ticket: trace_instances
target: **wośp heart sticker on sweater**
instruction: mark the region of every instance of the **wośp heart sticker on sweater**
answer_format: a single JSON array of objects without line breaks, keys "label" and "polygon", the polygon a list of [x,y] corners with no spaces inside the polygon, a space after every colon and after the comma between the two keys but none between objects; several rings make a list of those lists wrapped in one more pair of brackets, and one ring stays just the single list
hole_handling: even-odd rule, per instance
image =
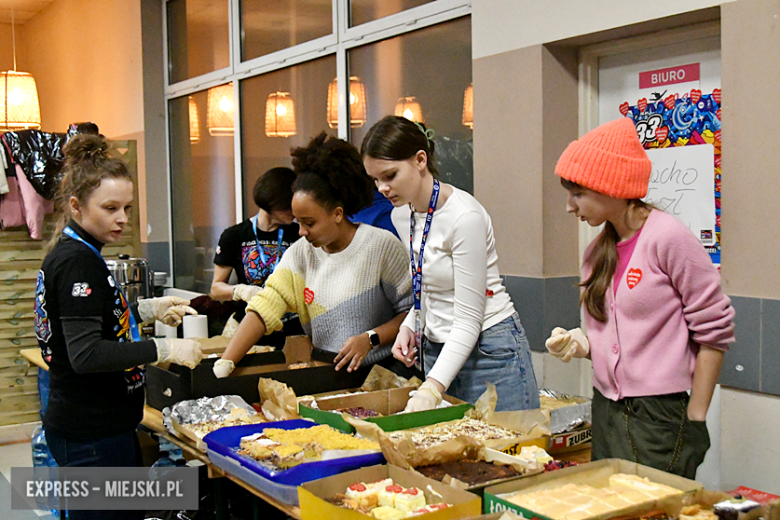
[{"label": "wo\u015bp heart sticker on sweater", "polygon": [[626,279],[629,289],[633,289],[640,282],[642,277],[642,273],[641,269],[637,268],[629,268]]},{"label": "wo\u015bp heart sticker on sweater", "polygon": [[310,289],[305,287],[304,292],[304,299],[306,304],[310,304],[313,302],[314,298],[314,292]]}]

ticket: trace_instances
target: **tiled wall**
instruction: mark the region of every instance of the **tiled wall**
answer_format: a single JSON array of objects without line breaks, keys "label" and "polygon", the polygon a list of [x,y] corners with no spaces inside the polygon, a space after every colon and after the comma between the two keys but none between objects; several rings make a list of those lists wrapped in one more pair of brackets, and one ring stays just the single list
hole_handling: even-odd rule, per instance
[{"label": "tiled wall", "polygon": [[525,329],[532,350],[539,352],[547,352],[544,343],[553,328],[557,326],[563,327],[568,329],[578,327],[580,323],[578,302],[579,290],[575,284],[579,282],[579,277],[534,278],[508,275],[502,277]]},{"label": "tiled wall", "polygon": [[730,297],[736,313],[735,320],[735,330],[736,342],[726,354],[719,382],[723,385],[735,388],[776,395],[780,395],[780,300],[745,297]]}]

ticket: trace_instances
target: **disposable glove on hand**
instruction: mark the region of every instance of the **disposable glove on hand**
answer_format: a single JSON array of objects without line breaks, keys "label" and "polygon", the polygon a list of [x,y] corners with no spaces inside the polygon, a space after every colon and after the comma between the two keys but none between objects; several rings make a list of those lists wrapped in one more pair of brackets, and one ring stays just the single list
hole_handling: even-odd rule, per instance
[{"label": "disposable glove on hand", "polygon": [[218,378],[224,378],[230,375],[235,368],[235,365],[233,361],[226,359],[220,359],[215,362],[213,367],[213,371],[214,375]]},{"label": "disposable glove on hand", "polygon": [[200,345],[197,341],[190,339],[166,338],[154,338],[157,349],[158,358],[157,362],[172,362],[193,369],[197,366],[203,357]]},{"label": "disposable glove on hand", "polygon": [[167,297],[149,298],[139,300],[138,305],[138,311],[144,323],[148,323],[156,319],[160,321],[166,325],[175,327],[179,325],[186,314],[197,315],[197,311],[189,306],[190,301],[174,296],[165,296]]},{"label": "disposable glove on hand", "polygon": [[545,345],[549,352],[563,361],[568,363],[573,357],[582,358],[587,357],[590,351],[589,341],[581,329],[579,328],[568,330],[558,327],[552,330],[551,336],[546,340]]},{"label": "disposable glove on hand", "polygon": [[261,287],[254,285],[238,284],[234,286],[232,294],[232,299],[235,301],[244,301],[248,303],[255,295],[259,293],[262,289]]},{"label": "disposable glove on hand", "polygon": [[442,400],[441,394],[434,384],[426,381],[419,387],[414,396],[410,398],[404,410],[406,412],[414,412],[435,409]]}]

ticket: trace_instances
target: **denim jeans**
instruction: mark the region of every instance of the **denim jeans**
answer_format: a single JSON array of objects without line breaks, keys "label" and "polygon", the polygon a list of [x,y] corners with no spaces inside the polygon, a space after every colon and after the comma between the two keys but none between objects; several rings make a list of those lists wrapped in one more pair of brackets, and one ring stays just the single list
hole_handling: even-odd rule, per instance
[{"label": "denim jeans", "polygon": [[[540,407],[539,394],[532,363],[529,344],[517,313],[482,332],[477,343],[458,374],[445,393],[473,404],[485,391],[487,382],[494,384],[498,395],[497,411],[532,409]],[[423,344],[424,366],[427,374],[433,366],[442,350],[443,344],[429,341],[426,337]]]},{"label": "denim jeans", "polygon": [[[135,431],[121,434],[113,437],[103,438],[91,441],[77,441],[67,440],[47,430],[46,437],[49,448],[58,465],[62,467],[134,467],[142,465],[138,440]],[[145,510],[117,511],[80,511],[68,510],[68,518],[74,520],[142,520],[145,516]]]}]

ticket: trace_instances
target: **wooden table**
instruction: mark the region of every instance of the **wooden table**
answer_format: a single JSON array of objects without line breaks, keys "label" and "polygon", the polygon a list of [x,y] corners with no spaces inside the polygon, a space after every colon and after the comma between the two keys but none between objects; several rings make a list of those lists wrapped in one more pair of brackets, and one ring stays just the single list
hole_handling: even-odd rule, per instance
[{"label": "wooden table", "polygon": [[[180,447],[183,453],[188,460],[196,459],[201,461],[207,466],[209,478],[216,479],[226,478],[248,491],[261,500],[280,510],[292,518],[301,519],[300,507],[282,503],[233,475],[226,472],[212,464],[207,454],[197,449],[191,440],[172,435],[164,428],[161,411],[145,405],[142,424],[163,438]],[[218,520],[225,520],[229,517],[221,484],[217,479],[215,489],[215,500]]]}]

